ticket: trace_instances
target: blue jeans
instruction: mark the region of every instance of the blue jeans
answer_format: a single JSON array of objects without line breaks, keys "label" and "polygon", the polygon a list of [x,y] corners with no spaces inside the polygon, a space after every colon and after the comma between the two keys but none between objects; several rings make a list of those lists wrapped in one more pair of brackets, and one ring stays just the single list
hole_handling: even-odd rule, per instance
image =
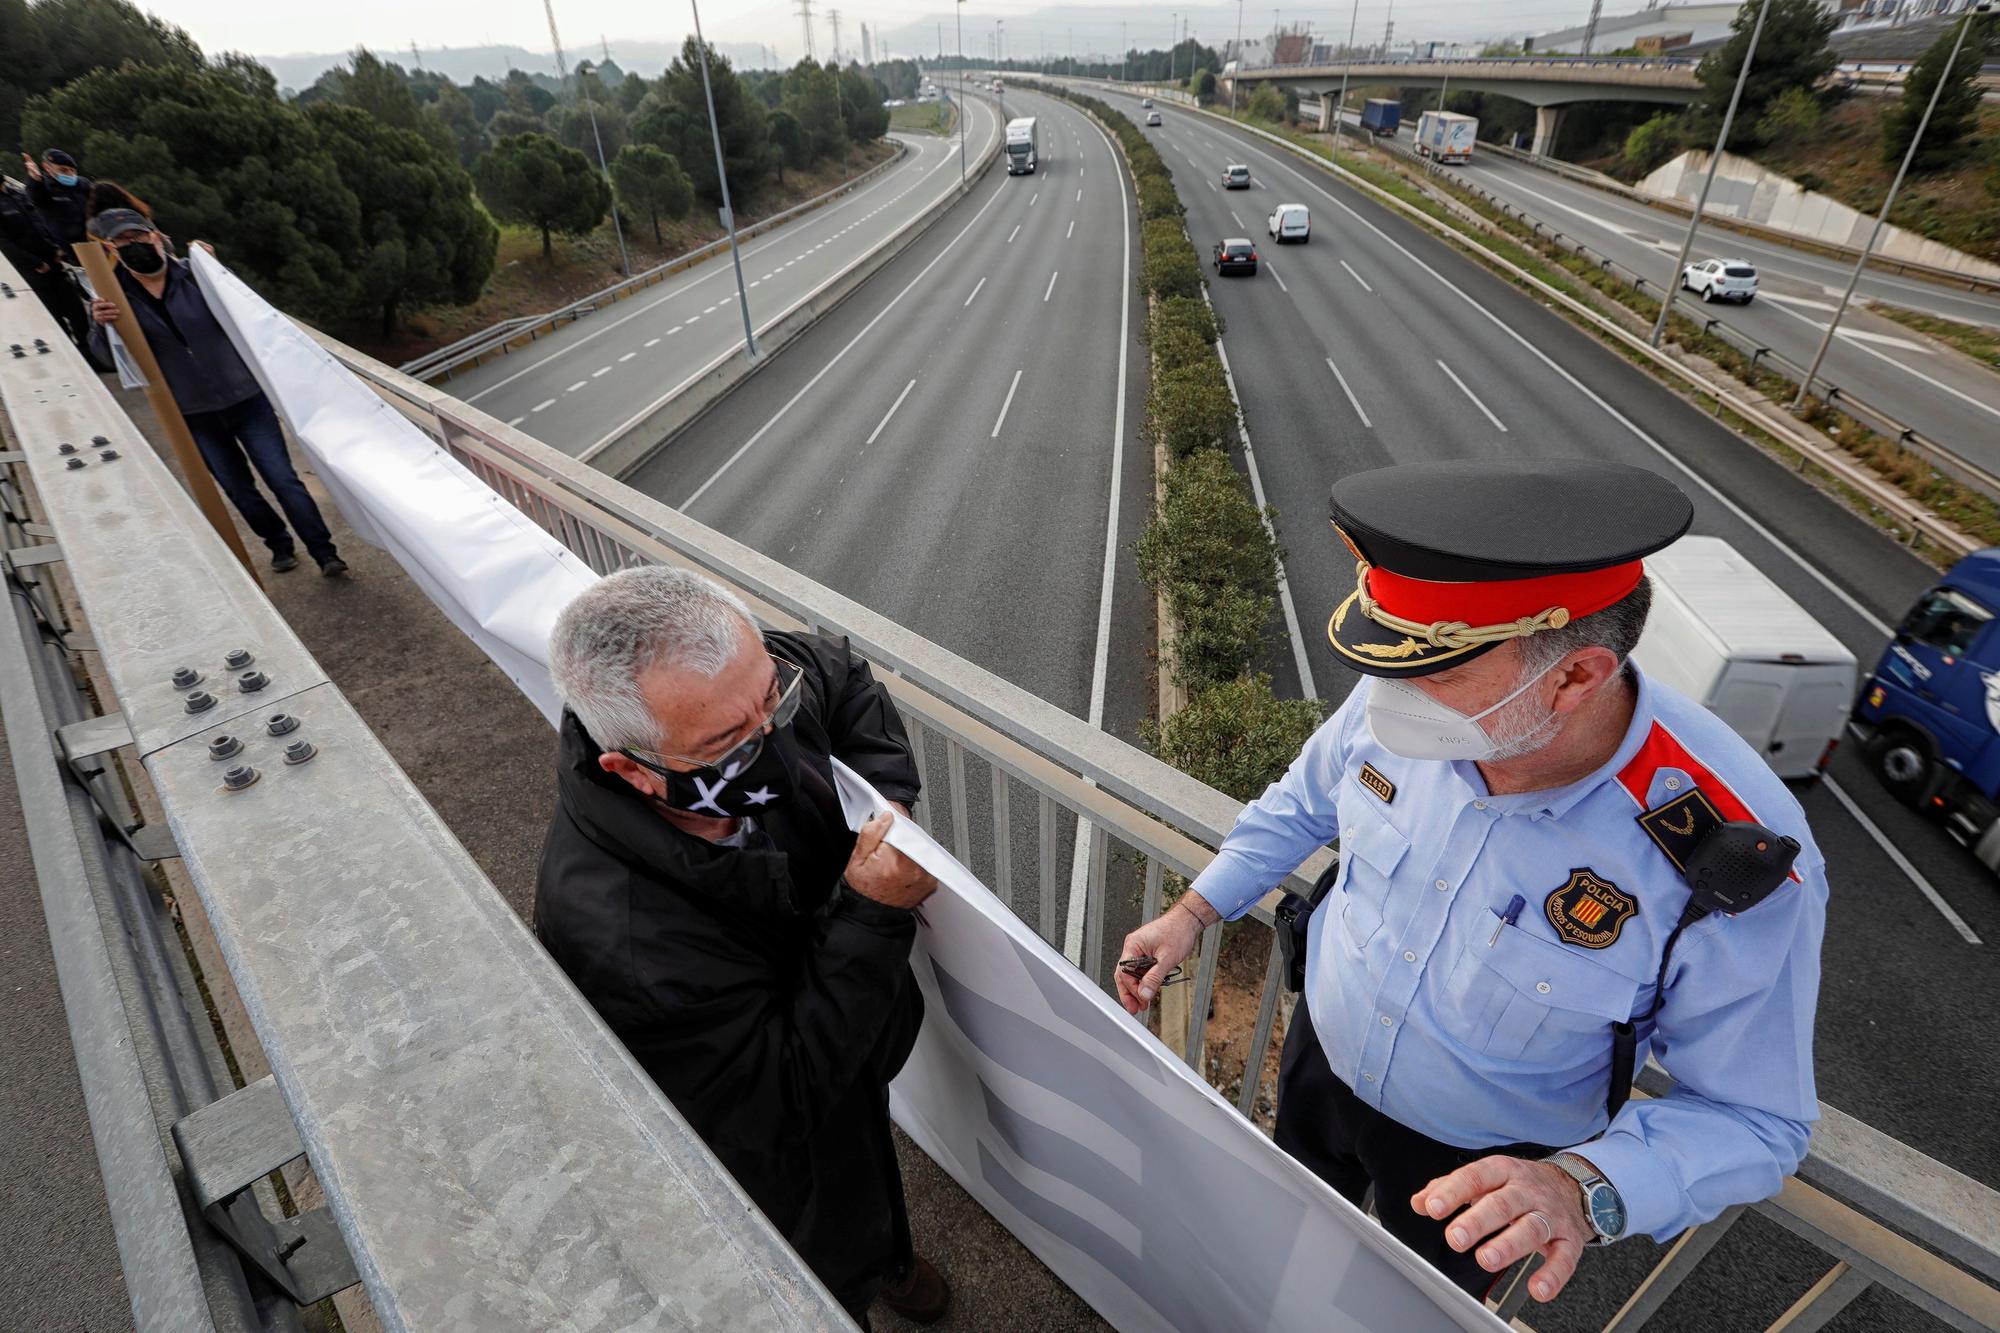
[{"label": "blue jeans", "polygon": [[[267,397],[261,393],[218,411],[185,414],[185,420],[208,469],[245,521],[277,558],[294,553],[294,531],[316,563],[324,564],[338,554],[324,519],[290,461],[280,423]],[[258,490],[252,472],[253,466],[284,512],[282,518]]]}]

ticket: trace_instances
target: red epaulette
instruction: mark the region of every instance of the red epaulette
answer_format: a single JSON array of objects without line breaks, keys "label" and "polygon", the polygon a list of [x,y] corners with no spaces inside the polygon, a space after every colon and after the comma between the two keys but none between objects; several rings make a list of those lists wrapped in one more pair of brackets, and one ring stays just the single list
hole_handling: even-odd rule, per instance
[{"label": "red epaulette", "polygon": [[[1678,867],[1684,860],[1678,849],[1688,848],[1716,822],[1762,822],[1734,790],[1696,757],[1664,723],[1653,720],[1646,739],[1630,761],[1617,773],[1617,780],[1640,810],[1639,823]],[[1657,808],[1648,805],[1654,777],[1663,769],[1675,769],[1687,775],[1696,790],[1680,794]],[[1795,868],[1787,876],[1794,882],[1803,882]]]}]

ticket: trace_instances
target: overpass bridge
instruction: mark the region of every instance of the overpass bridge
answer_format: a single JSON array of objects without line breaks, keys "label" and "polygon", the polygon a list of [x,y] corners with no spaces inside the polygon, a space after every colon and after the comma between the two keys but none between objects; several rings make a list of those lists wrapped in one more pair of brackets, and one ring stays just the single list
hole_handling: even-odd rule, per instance
[{"label": "overpass bridge", "polygon": [[[1589,102],[1641,102],[1676,107],[1693,103],[1702,93],[1696,74],[1700,61],[1688,58],[1524,56],[1462,59],[1378,59],[1281,66],[1226,66],[1220,78],[1226,86],[1238,77],[1249,83],[1271,83],[1322,98],[1323,107],[1343,88],[1376,84],[1493,93],[1513,98],[1537,108],[1533,152],[1548,152],[1568,106]],[[1322,110],[1322,130],[1331,128],[1330,112]]]}]

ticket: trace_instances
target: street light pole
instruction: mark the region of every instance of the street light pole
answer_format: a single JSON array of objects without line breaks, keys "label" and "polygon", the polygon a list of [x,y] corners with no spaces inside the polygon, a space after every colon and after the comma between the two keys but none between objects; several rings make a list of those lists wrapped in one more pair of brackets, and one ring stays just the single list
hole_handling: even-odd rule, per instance
[{"label": "street light pole", "polygon": [[1974,18],[1993,11],[1992,3],[1982,2],[1968,6],[1949,57],[1934,87],[1929,101],[1907,148],[1896,176],[1880,209],[1839,304],[1833,314],[1791,405],[1791,411],[1796,412],[1802,407],[1856,289],[1944,88],[1950,76]]},{"label": "street light pole", "polygon": [[1176,85],[1174,77],[1177,67],[1177,48],[1172,39],[1172,32],[1177,31],[1178,17],[1177,12],[1170,12],[1170,71],[1168,83],[1170,88]]},{"label": "street light pole", "polygon": [[738,303],[742,318],[747,356],[753,360],[761,356],[754,337],[736,230],[730,200],[722,143],[715,111],[709,72],[708,54],[699,19],[698,0],[690,0],[700,57],[702,78],[722,199],[721,220],[726,228],[738,291]]},{"label": "street light pole", "polygon": [[[629,278],[631,271],[617,211],[616,191],[605,158],[594,109],[583,82],[590,67],[588,61],[578,64],[578,93],[583,96],[590,119],[600,164],[600,168],[612,197],[612,218],[621,256],[621,270]],[[567,93],[569,77],[553,9],[553,0],[543,0],[563,90]]]},{"label": "street light pole", "polygon": [[962,9],[967,0],[956,0],[955,13],[957,27],[958,65],[960,96],[958,107],[961,167],[961,185],[963,189],[967,175],[966,156],[966,139],[968,131],[968,105],[965,99],[965,88],[962,25]]},{"label": "street light pole", "polygon": [[1342,54],[1343,64],[1341,85],[1332,120],[1332,161],[1337,167],[1339,142],[1342,132],[1342,120],[1352,58],[1355,33],[1358,20],[1358,0],[1353,0],[1347,44]]},{"label": "street light pole", "polygon": [[1238,0],[1239,12],[1235,43],[1234,60],[1235,69],[1230,81],[1230,111],[1233,116],[1236,110],[1237,90],[1243,66],[1242,33],[1243,11],[1243,0]]},{"label": "street light pole", "polygon": [[1769,8],[1770,0],[1762,0],[1754,26],[1692,216],[1668,284],[1662,294],[1660,309],[1649,339],[1650,345],[1656,347],[1660,344],[1694,241],[1700,219],[1720,162]]}]

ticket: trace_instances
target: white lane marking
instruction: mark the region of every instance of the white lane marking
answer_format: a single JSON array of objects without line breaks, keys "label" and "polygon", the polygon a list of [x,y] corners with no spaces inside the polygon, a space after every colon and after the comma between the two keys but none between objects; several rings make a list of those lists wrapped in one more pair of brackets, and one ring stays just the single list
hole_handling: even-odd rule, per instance
[{"label": "white lane marking", "polygon": [[1211,190],[1219,192],[1217,185],[1214,181],[1209,181],[1208,183]]},{"label": "white lane marking", "polygon": [[691,325],[699,321],[703,317],[700,315],[695,315],[690,317],[685,321],[685,325]]},{"label": "white lane marking", "polygon": [[1232,208],[1228,210],[1232,218],[1240,229],[1246,226]]},{"label": "white lane marking", "polygon": [[[1848,345],[1854,349],[1874,357],[1959,399],[1972,406],[2000,418],[2000,408],[1987,403],[1923,372],[1858,341],[1849,341]],[[1779,306],[1780,312],[1823,331],[1825,325]],[[1853,335],[1842,329],[1841,337],[1852,339]]]},{"label": "white lane marking", "polygon": [[1372,422],[1341,372],[1330,356],[1326,358],[1326,363],[1335,376],[1351,405],[1365,427],[1372,429]]},{"label": "white lane marking", "polygon": [[1038,200],[1039,196],[1038,190],[1031,198],[1030,207],[1033,207]]},{"label": "white lane marking", "polygon": [[1069,224],[1065,235],[1065,239],[1069,239],[1073,234],[1075,223],[1073,218]]},{"label": "white lane marking", "polygon": [[1076,202],[1080,202],[1082,194],[1080,187],[1077,191],[1075,196]]},{"label": "white lane marking", "polygon": [[[1914,340],[1843,326],[1837,336],[1848,340],[1871,343],[1926,355],[1934,355],[1933,349]],[[1778,303],[1783,307],[1797,306],[1832,313],[1838,308],[1835,304],[1763,291],[1758,298],[1768,303]],[[1826,326],[1825,321],[1815,321],[1803,316],[1796,316],[1823,332]],[[1782,308],[1781,313],[1793,314],[1791,310]]]},{"label": "white lane marking", "polygon": [[632,359],[638,354],[635,352],[629,352],[622,355],[617,359],[621,363]]},{"label": "white lane marking", "polygon": [[656,337],[648,340],[644,345],[645,347],[649,348],[656,345],[661,341],[661,337]]},{"label": "white lane marking", "polygon": [[587,386],[588,380],[575,382],[567,388],[566,392],[574,392]]},{"label": "white lane marking", "polygon": [[711,313],[716,309],[717,309],[720,303],[715,303],[705,308],[701,313],[705,315]]},{"label": "white lane marking", "polygon": [[684,325],[675,325],[667,330],[664,336],[671,336],[681,331]]},{"label": "white lane marking", "polygon": [[1457,374],[1439,358],[1435,363],[1460,389],[1465,395],[1489,420],[1497,429],[1504,433],[1509,429],[1497,417],[1473,392]]},{"label": "white lane marking", "polygon": [[980,209],[938,254],[873,317],[803,386],[678,507],[684,514],[737,462],[744,456],[874,328],[956,245],[1005,193],[1004,181]]},{"label": "white lane marking", "polygon": [[1372,294],[1373,288],[1344,260],[1340,260],[1340,264],[1361,287]]},{"label": "white lane marking", "polygon": [[1017,236],[1021,228],[1018,223],[1013,229],[1008,238],[1006,244],[1011,244],[1012,240]]},{"label": "white lane marking", "polygon": [[1282,291],[1289,292],[1289,288],[1282,278],[1275,269],[1271,267],[1268,261],[1265,261],[1264,266],[1265,270],[1270,273],[1273,279],[1277,281]]},{"label": "white lane marking", "polygon": [[534,413],[538,413],[553,405],[557,400],[552,397],[534,406],[530,411]]},{"label": "white lane marking", "polygon": [[1877,826],[1829,775],[1821,778],[1825,786],[1852,817],[1968,944],[1980,945],[1982,940],[1942,897],[1939,893]]},{"label": "white lane marking", "polygon": [[[1277,569],[1279,594],[1304,698],[1317,698],[1317,689],[1308,658],[1303,634],[1282,558]],[[1243,441],[1245,462],[1260,515],[1274,543],[1278,541],[1278,535],[1269,517],[1269,507],[1234,381],[1233,374],[1222,340],[1218,338],[1217,349],[1235,405],[1240,437]]]},{"label": "white lane marking", "polygon": [[962,305],[962,308],[968,307],[976,297],[982,289],[987,279],[983,275]]},{"label": "white lane marking", "polygon": [[899,394],[878,424],[864,442],[864,447],[873,444],[899,408],[916,382],[914,376]]},{"label": "white lane marking", "polygon": [[511,427],[518,426],[521,422],[525,420],[525,416],[518,416],[511,419],[506,423]]},{"label": "white lane marking", "polygon": [[[1319,193],[1453,293],[1605,413],[1739,521],[1782,554],[1883,637],[1891,636],[1893,629],[1802,554],[1644,430],[1478,300],[1405,247],[1322,185],[1288,163],[1279,163],[1303,183]],[[1250,149],[1275,162],[1275,158],[1259,149]]]},{"label": "white lane marking", "polygon": [[1053,272],[1050,279],[1043,298],[1044,304],[1048,301],[1054,285],[1059,274],[1059,270]]},{"label": "white lane marking", "polygon": [[997,438],[1003,426],[1022,375],[1022,370],[1017,369],[1013,377],[997,418],[988,438]]},{"label": "white lane marking", "polygon": [[[1115,387],[1113,444],[1109,478],[1109,495],[1099,602],[1099,610],[1087,720],[1092,727],[1103,727],[1110,652],[1114,587],[1118,550],[1124,444],[1132,280],[1131,226],[1121,226],[1122,276],[1117,292],[1120,314],[1118,374]],[[1089,821],[1078,819],[1064,931],[1064,954],[1074,963],[1081,962],[1091,843]],[[1120,194],[1122,217],[1131,217],[1132,209],[1124,172],[1114,171]],[[1105,143],[1108,154],[1114,151],[1109,135],[1092,120],[1091,125]]]},{"label": "white lane marking", "polygon": [[609,364],[592,372],[590,378],[597,378],[610,371],[613,367]]}]

